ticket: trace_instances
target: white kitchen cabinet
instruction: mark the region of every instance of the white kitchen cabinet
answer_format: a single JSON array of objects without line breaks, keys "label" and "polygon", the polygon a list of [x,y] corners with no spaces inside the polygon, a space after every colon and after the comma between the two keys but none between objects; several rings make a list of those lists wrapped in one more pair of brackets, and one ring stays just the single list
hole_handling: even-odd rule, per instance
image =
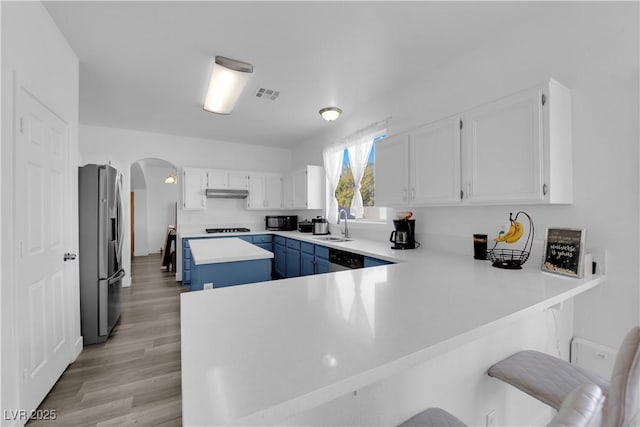
[{"label": "white kitchen cabinet", "polygon": [[294,209],[293,192],[293,175],[289,174],[283,177],[283,207],[286,209]]},{"label": "white kitchen cabinet", "polygon": [[381,141],[376,144],[376,205],[387,206],[484,205],[517,204],[572,204],[572,170],[571,101],[569,89],[551,79],[544,84],[480,106],[460,114]]},{"label": "white kitchen cabinet", "polygon": [[202,210],[206,209],[206,198],[205,191],[207,187],[207,170],[198,168],[183,168],[182,185],[183,207],[184,210]]},{"label": "white kitchen cabinet", "polygon": [[243,190],[248,189],[248,175],[246,172],[228,171],[228,189],[237,190]]},{"label": "white kitchen cabinet", "polygon": [[324,168],[320,166],[308,165],[304,168],[293,172],[284,177],[283,182],[283,197],[285,209],[323,209],[325,197],[325,177]]},{"label": "white kitchen cabinet", "polygon": [[409,133],[409,201],[412,206],[421,206],[443,204],[455,204],[460,203],[461,160],[460,155],[460,118],[456,116],[430,124]]},{"label": "white kitchen cabinet", "polygon": [[408,134],[403,134],[392,136],[377,142],[375,148],[376,152],[375,175],[375,204],[378,206],[401,206],[408,205],[409,201],[409,184],[408,180],[409,150],[409,141]]},{"label": "white kitchen cabinet", "polygon": [[463,158],[462,177],[463,202],[470,204],[553,203],[572,203],[572,162],[570,90],[553,80],[545,84],[478,107],[463,114],[462,145]]},{"label": "white kitchen cabinet", "polygon": [[281,175],[269,174],[258,174],[249,174],[248,179],[248,185],[249,195],[247,198],[247,209],[255,210],[274,209],[283,209],[283,184]]},{"label": "white kitchen cabinet", "polygon": [[266,179],[267,205],[266,207],[269,209],[280,209],[284,208],[283,191],[283,177],[280,175],[267,175]]},{"label": "white kitchen cabinet", "polygon": [[207,188],[217,189],[221,189],[244,190],[248,189],[247,172],[212,169],[207,170]]}]

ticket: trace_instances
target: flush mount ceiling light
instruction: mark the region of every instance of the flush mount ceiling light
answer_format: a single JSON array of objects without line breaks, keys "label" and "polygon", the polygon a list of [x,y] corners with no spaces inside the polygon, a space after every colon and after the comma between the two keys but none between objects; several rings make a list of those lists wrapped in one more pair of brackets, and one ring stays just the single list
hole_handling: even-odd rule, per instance
[{"label": "flush mount ceiling light", "polygon": [[340,108],[336,107],[327,107],[320,110],[319,109],[319,114],[321,115],[323,119],[330,122],[336,120],[341,115],[342,111]]},{"label": "flush mount ceiling light", "polygon": [[165,183],[170,184],[177,184],[177,179],[176,175],[172,174],[165,179]]},{"label": "flush mount ceiling light", "polygon": [[253,72],[253,66],[250,64],[220,56],[216,56],[213,66],[208,90],[204,104],[204,109],[210,112],[221,114],[230,114],[250,77]]}]

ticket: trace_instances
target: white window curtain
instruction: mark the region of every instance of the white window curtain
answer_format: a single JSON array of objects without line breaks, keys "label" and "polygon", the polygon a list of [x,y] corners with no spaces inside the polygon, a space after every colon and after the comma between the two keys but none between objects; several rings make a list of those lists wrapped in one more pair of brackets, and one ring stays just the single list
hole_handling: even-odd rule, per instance
[{"label": "white window curtain", "polygon": [[359,218],[363,218],[364,212],[363,201],[361,191],[361,185],[368,162],[368,160],[373,144],[373,140],[376,134],[370,134],[360,139],[353,145],[348,146],[349,161],[354,180],[354,194],[351,203],[350,213],[357,219]]},{"label": "white window curtain", "polygon": [[339,205],[335,195],[336,190],[340,179],[343,159],[344,146],[326,148],[323,152],[323,159],[327,182],[327,192],[326,215],[327,220],[331,223],[337,222]]}]

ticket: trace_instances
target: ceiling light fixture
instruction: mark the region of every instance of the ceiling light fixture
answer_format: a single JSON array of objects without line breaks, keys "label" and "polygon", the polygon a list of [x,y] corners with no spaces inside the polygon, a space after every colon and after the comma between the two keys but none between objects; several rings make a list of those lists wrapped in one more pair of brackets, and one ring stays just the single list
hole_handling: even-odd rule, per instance
[{"label": "ceiling light fixture", "polygon": [[327,107],[320,110],[319,109],[319,113],[322,117],[324,119],[329,122],[334,121],[339,118],[342,112],[341,108],[335,107]]},{"label": "ceiling light fixture", "polygon": [[175,174],[171,174],[165,179],[165,183],[170,184],[177,184],[177,178]]},{"label": "ceiling light fixture", "polygon": [[204,104],[204,109],[210,112],[221,114],[230,114],[249,79],[253,71],[253,66],[250,64],[220,56],[216,56],[213,66],[209,86]]}]

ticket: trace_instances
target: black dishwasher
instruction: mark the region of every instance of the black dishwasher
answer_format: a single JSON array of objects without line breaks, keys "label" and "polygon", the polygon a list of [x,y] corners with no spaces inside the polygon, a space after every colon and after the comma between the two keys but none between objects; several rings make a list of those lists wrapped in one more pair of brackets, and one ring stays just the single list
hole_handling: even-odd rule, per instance
[{"label": "black dishwasher", "polygon": [[340,250],[339,249],[329,248],[329,271],[331,272],[362,268],[364,267],[364,256],[362,255]]}]

